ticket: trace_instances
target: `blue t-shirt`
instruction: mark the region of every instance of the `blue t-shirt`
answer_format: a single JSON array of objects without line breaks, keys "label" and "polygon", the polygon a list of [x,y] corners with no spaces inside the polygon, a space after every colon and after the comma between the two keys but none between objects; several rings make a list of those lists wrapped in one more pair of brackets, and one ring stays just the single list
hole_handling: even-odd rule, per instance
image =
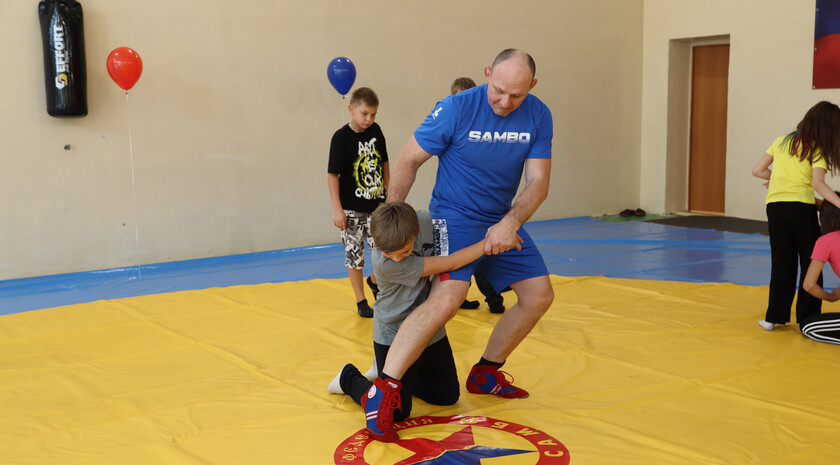
[{"label": "blue t-shirt", "polygon": [[487,98],[487,84],[445,98],[438,103],[413,135],[421,148],[439,159],[437,177],[430,204],[430,210],[434,218],[464,218],[495,223],[507,213],[516,194],[526,158],[551,158],[551,143],[553,135],[552,116],[547,106],[530,93],[516,110],[504,117],[494,114]]}]

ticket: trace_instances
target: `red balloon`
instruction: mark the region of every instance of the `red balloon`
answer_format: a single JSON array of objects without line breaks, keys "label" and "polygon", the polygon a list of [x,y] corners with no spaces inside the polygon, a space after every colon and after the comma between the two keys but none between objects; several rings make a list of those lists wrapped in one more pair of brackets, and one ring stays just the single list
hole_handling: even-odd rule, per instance
[{"label": "red balloon", "polygon": [[107,59],[107,69],[110,76],[118,86],[127,91],[132,88],[139,79],[142,73],[143,66],[142,61],[138,53],[133,49],[126,47],[120,47],[113,50],[109,55]]}]

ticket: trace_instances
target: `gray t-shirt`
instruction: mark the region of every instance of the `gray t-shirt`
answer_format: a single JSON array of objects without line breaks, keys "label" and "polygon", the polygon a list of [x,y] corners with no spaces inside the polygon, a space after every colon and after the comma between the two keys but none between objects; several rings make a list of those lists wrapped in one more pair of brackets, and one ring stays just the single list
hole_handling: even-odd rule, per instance
[{"label": "gray t-shirt", "polygon": [[[424,257],[434,255],[434,234],[431,216],[427,211],[420,209],[417,213],[420,226],[420,230],[412,254],[399,262],[386,258],[377,247],[372,250],[372,264],[379,291],[374,307],[373,336],[374,342],[385,345],[391,345],[400,325],[411,312],[428,297],[430,286],[430,277],[422,277],[424,265]],[[445,336],[445,327],[440,327],[429,344],[437,342]]]}]

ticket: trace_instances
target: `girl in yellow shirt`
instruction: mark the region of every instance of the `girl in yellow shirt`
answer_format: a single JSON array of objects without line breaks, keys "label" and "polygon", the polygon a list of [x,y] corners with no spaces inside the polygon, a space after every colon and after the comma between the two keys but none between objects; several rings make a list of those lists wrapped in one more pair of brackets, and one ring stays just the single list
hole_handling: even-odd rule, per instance
[{"label": "girl in yellow shirt", "polygon": [[[794,132],[777,138],[755,165],[752,171],[753,176],[769,181],[766,205],[771,252],[771,276],[768,305],[765,318],[758,323],[765,330],[772,331],[777,324],[784,325],[790,321],[791,308],[797,284],[797,268],[799,268],[799,289],[803,289],[803,280],[806,274],[815,242],[820,234],[814,191],[840,209],[840,198],[825,182],[826,171],[834,173],[840,164],[840,107],[824,100],[813,106],[805,115]],[[801,323],[806,317],[821,313],[821,300],[804,291],[799,293],[796,302],[796,322]],[[822,285],[821,274],[818,285]]]}]

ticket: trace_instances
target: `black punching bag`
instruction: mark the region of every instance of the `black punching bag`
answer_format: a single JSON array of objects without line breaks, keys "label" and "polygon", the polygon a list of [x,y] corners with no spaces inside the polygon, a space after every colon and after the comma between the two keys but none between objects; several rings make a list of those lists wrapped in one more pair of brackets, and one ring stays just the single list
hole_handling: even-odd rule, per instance
[{"label": "black punching bag", "polygon": [[52,116],[87,116],[86,85],[86,68],[82,6],[76,0],[41,0],[38,7],[43,46],[47,112]]}]

